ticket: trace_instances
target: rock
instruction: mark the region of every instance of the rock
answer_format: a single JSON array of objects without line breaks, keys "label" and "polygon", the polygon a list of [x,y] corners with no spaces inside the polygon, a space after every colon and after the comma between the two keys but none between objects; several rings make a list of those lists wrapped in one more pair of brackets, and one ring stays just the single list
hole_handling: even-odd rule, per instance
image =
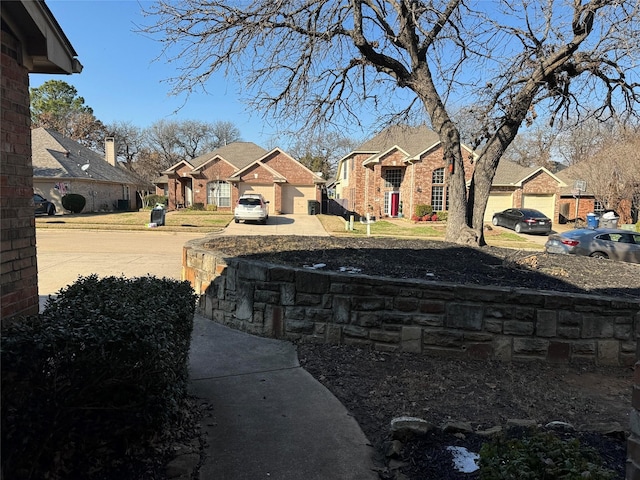
[{"label": "rock", "polygon": [[200,455],[196,453],[189,453],[191,454],[180,455],[167,464],[166,473],[168,479],[175,479],[179,478],[190,479],[194,470],[195,470],[200,461]]},{"label": "rock", "polygon": [[462,433],[467,434],[473,432],[473,428],[469,422],[448,422],[442,425],[441,430],[446,433]]},{"label": "rock", "polygon": [[399,457],[402,451],[403,447],[403,443],[398,440],[393,440],[390,444],[386,454],[387,457]]},{"label": "rock", "polygon": [[433,425],[425,420],[417,417],[410,417],[405,416],[401,417],[397,417],[391,420],[391,434],[394,439],[402,440],[406,440],[416,435],[423,435],[434,429]]},{"label": "rock", "polygon": [[500,426],[495,426],[485,430],[479,430],[475,432],[478,435],[482,437],[488,437],[501,433],[504,429]]},{"label": "rock", "polygon": [[626,437],[625,430],[618,422],[613,422],[609,423],[597,423],[585,425],[581,425],[580,430],[592,432],[604,435],[616,437],[621,436],[624,438]]},{"label": "rock", "polygon": [[546,424],[545,428],[553,430],[567,432],[571,431],[575,431],[575,427],[571,424],[566,422],[558,421],[553,421]]},{"label": "rock", "polygon": [[537,426],[537,422],[535,420],[525,419],[509,419],[507,420],[507,424],[508,426],[519,427],[525,427],[525,428]]}]

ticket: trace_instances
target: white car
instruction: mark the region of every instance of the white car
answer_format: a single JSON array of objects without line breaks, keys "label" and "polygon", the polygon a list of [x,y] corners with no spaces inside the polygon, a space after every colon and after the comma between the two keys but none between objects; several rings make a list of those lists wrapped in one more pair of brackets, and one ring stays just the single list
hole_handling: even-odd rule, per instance
[{"label": "white car", "polygon": [[261,194],[245,194],[240,197],[234,211],[234,219],[235,223],[239,223],[241,220],[245,221],[255,221],[266,225],[269,216],[268,211],[268,203]]}]

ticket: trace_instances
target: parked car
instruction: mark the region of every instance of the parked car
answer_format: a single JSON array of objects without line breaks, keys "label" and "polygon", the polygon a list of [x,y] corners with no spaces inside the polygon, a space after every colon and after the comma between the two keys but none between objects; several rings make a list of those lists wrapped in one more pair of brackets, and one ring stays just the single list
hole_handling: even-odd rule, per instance
[{"label": "parked car", "polygon": [[245,194],[240,197],[234,211],[234,217],[235,223],[239,223],[241,220],[245,221],[256,221],[263,224],[266,224],[269,216],[268,211],[268,202],[259,194]]},{"label": "parked car", "polygon": [[35,214],[41,214],[54,215],[56,212],[56,208],[54,204],[39,194],[34,193],[33,196],[34,210]]},{"label": "parked car", "polygon": [[515,230],[516,233],[526,232],[527,233],[550,233],[552,226],[552,221],[542,213],[533,209],[528,209],[510,208],[498,213],[493,214],[492,224],[496,226],[501,226]]},{"label": "parked car", "polygon": [[640,233],[626,230],[614,229],[576,229],[560,234],[550,235],[545,245],[545,252],[556,254],[572,254],[611,259],[635,263],[640,263]]}]

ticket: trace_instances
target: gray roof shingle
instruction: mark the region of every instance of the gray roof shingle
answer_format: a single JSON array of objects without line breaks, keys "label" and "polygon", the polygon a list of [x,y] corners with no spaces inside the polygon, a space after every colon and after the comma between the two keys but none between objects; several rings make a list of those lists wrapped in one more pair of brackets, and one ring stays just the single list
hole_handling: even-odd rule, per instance
[{"label": "gray roof shingle", "polygon": [[[53,130],[42,128],[31,130],[32,142],[32,160],[34,177],[47,178],[66,178],[89,179],[124,184],[139,185],[141,181],[122,168],[113,166],[105,160],[103,156]],[[87,171],[83,170],[82,165],[89,165]]]},{"label": "gray roof shingle", "polygon": [[204,154],[189,161],[195,170],[213,158],[219,156],[231,164],[238,169],[242,169],[256,160],[266,155],[268,151],[257,145],[251,142],[235,142],[219,148],[211,152]]},{"label": "gray roof shingle", "polygon": [[399,125],[389,127],[355,149],[354,152],[364,152],[379,153],[384,152],[395,146],[399,147],[407,153],[409,157],[414,157],[423,152],[429,147],[439,142],[439,136],[435,132],[423,125],[422,126],[414,127],[403,125]]}]

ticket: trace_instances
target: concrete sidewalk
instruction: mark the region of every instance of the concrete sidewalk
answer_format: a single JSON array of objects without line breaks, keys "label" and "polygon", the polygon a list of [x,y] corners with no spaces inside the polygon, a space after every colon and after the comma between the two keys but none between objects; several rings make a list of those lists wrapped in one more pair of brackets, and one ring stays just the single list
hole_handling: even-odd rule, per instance
[{"label": "concrete sidewalk", "polygon": [[207,455],[199,473],[202,480],[253,480],[267,478],[282,480],[378,479],[373,460],[374,451],[357,423],[338,400],[299,365],[294,345],[288,342],[252,336],[217,324],[200,316],[196,316],[190,356],[191,393],[207,401],[212,407],[212,417],[204,421],[203,427],[207,436]]},{"label": "concrete sidewalk", "polygon": [[261,225],[254,222],[241,222],[236,224],[233,221],[223,230],[222,235],[285,235],[310,236],[329,236],[325,230],[321,223],[315,215],[304,215],[283,214],[279,215],[271,215],[268,220],[266,225]]}]

